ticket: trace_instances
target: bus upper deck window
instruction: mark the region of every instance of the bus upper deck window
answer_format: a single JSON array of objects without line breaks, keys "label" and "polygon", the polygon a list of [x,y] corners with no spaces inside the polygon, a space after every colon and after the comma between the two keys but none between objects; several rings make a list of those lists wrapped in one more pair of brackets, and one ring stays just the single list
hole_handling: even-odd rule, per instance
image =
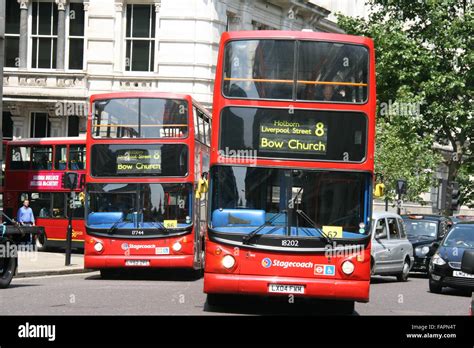
[{"label": "bus upper deck window", "polygon": [[52,169],[52,147],[44,146],[37,146],[32,148],[32,167],[33,169],[44,170],[48,170]]}]

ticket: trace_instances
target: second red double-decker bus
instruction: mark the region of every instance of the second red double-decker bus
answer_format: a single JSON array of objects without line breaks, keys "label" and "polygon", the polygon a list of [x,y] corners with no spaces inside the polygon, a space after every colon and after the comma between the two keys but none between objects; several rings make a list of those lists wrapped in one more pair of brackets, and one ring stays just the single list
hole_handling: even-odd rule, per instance
[{"label": "second red double-decker bus", "polygon": [[[45,227],[45,234],[36,238],[35,242],[39,250],[45,250],[50,247],[65,247],[69,213],[73,213],[72,226],[72,246],[78,248],[82,248],[85,233],[84,222],[84,184],[86,165],[85,135],[78,137],[65,137],[35,138],[12,140],[7,143],[4,194],[4,212],[11,218],[15,218],[24,200],[28,199],[34,213],[36,225]],[[62,175],[65,171],[78,173],[79,184],[74,191],[74,202],[69,202],[69,190],[62,187],[61,182]],[[70,209],[71,203],[75,205],[75,210]]]},{"label": "second red double-decker bus", "polygon": [[199,269],[203,267],[203,236],[205,225],[206,199],[206,177],[209,166],[210,116],[207,110],[187,95],[164,93],[137,93],[94,94],[90,99],[91,109],[88,124],[87,148],[91,164],[87,170],[85,268],[100,269],[102,276],[109,276],[115,269],[146,267],[169,267]]},{"label": "second red double-decker bus", "polygon": [[305,32],[265,31],[225,32],[221,39],[215,85],[213,111],[213,130],[211,144],[210,195],[204,287],[211,305],[226,299],[222,294],[284,295],[334,299],[344,311],[353,311],[355,301],[368,301],[370,277],[370,229],[374,156],[375,106],[375,77],[373,44],[371,39],[345,35]]}]

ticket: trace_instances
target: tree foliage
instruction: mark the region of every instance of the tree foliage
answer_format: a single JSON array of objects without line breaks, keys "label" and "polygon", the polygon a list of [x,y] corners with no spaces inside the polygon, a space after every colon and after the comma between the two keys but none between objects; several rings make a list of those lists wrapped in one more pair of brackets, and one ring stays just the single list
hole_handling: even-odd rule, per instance
[{"label": "tree foliage", "polygon": [[[377,92],[379,102],[391,103],[415,102],[419,103],[419,112],[415,115],[403,115],[391,113],[379,117],[378,135],[379,149],[377,166],[385,170],[396,170],[398,165],[398,172],[416,176],[411,181],[411,185],[421,189],[427,183],[423,175],[417,176],[418,171],[413,171],[413,162],[398,159],[401,153],[382,153],[382,149],[403,151],[405,145],[409,152],[418,151],[420,165],[429,165],[434,157],[433,150],[428,144],[428,140],[452,148],[452,153],[448,156],[444,156],[442,160],[448,169],[448,182],[461,180],[462,195],[465,204],[474,204],[473,188],[474,140],[473,96],[474,76],[472,68],[474,57],[474,26],[473,3],[467,0],[369,0],[371,11],[368,19],[339,16],[338,23],[347,33],[367,36],[374,39],[376,52]],[[398,136],[413,144],[395,144],[395,138],[386,132],[398,132]],[[448,185],[447,195],[448,201],[452,192]]]}]

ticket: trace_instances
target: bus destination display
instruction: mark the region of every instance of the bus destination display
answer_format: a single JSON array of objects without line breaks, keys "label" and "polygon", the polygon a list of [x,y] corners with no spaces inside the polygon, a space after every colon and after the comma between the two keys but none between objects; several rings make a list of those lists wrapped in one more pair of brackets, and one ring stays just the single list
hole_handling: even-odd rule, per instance
[{"label": "bus destination display", "polygon": [[327,125],[321,121],[311,123],[307,121],[266,120],[260,124],[259,150],[267,152],[299,152],[317,155],[325,155],[327,148]]},{"label": "bus destination display", "polygon": [[155,173],[161,173],[161,149],[136,149],[132,150],[122,150],[117,152],[116,165],[116,174],[132,174]]}]

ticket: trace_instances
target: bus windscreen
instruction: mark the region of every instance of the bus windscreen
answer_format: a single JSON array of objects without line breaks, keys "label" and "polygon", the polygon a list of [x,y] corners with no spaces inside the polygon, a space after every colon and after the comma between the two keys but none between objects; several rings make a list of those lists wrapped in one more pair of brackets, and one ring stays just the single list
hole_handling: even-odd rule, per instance
[{"label": "bus windscreen", "polygon": [[223,155],[231,153],[244,154],[264,158],[280,158],[353,162],[360,162],[364,160],[366,155],[367,131],[367,118],[363,113],[353,112],[313,110],[294,110],[270,108],[236,107],[229,107],[222,110],[220,130],[220,150]]}]

